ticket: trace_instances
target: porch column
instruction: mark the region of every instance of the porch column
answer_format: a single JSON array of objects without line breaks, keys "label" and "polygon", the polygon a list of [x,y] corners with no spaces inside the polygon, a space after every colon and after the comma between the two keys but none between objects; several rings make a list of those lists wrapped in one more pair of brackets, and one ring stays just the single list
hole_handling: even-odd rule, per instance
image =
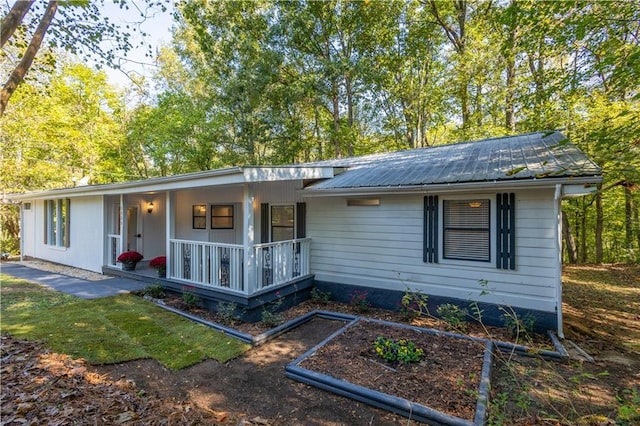
[{"label": "porch column", "polygon": [[176,197],[169,191],[165,191],[165,212],[166,218],[165,222],[166,232],[166,277],[168,278],[172,277],[173,272],[172,270],[173,254],[171,250],[171,239],[175,238],[175,227],[173,219],[173,207],[174,205],[172,201]]},{"label": "porch column", "polygon": [[120,207],[119,212],[120,216],[119,221],[120,219],[120,248],[119,252],[123,254],[126,250],[126,237],[128,233],[128,227],[125,202],[124,195],[120,193],[119,199]]},{"label": "porch column", "polygon": [[244,286],[246,293],[250,295],[254,293],[256,284],[255,269],[254,236],[255,232],[254,221],[254,205],[255,199],[252,188],[249,183],[244,183],[243,190],[243,243],[244,267],[243,274]]}]

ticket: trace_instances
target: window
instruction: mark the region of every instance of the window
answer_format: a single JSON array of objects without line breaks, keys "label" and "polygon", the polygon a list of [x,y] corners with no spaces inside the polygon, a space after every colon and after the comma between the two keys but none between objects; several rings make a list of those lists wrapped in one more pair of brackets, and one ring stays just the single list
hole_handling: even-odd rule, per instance
[{"label": "window", "polygon": [[278,241],[291,240],[295,238],[294,231],[294,205],[284,205],[282,206],[271,206],[271,241]]},{"label": "window", "polygon": [[211,205],[211,229],[234,229],[234,210],[233,205]]},{"label": "window", "polygon": [[69,235],[70,213],[70,199],[57,199],[55,200],[45,200],[44,205],[45,205],[44,236],[44,243],[51,246],[65,247],[69,247]]},{"label": "window", "polygon": [[192,210],[192,225],[193,229],[206,229],[206,205],[193,205]]},{"label": "window", "polygon": [[488,199],[475,199],[471,200],[444,200],[443,205],[443,257],[449,259],[471,260],[478,261],[490,261],[490,224],[489,207],[490,203]]}]

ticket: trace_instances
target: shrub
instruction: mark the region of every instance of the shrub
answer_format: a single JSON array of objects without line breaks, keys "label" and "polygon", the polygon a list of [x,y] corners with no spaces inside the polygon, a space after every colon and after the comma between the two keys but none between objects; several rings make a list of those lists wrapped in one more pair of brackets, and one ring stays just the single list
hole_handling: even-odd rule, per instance
[{"label": "shrub", "polygon": [[505,327],[510,332],[513,337],[521,335],[527,335],[533,333],[536,319],[533,315],[528,313],[521,317],[520,317],[514,312],[505,312],[501,317]]},{"label": "shrub", "polygon": [[143,290],[143,294],[157,299],[161,299],[165,297],[165,295],[163,287],[159,285],[155,285],[147,287]]},{"label": "shrub", "polygon": [[437,310],[437,314],[452,328],[457,329],[465,329],[465,319],[468,314],[467,310],[458,306],[454,304],[444,304],[438,306]]},{"label": "shrub", "polygon": [[325,305],[329,302],[331,294],[330,292],[324,292],[320,290],[316,287],[314,287],[311,291],[311,300],[316,303]]},{"label": "shrub", "polygon": [[182,300],[184,304],[185,304],[187,308],[192,309],[197,307],[200,305],[201,301],[200,297],[199,297],[193,293],[188,292],[184,292],[182,296]]},{"label": "shrub", "polygon": [[408,319],[418,317],[426,313],[429,314],[427,306],[428,296],[424,295],[419,292],[411,292],[407,287],[403,296],[401,300],[401,306],[400,311],[405,318]]},{"label": "shrub", "polygon": [[284,302],[284,298],[280,296],[279,291],[274,294],[279,297],[269,304],[263,307],[262,316],[261,322],[268,327],[274,327],[280,324],[283,319],[281,314],[277,312],[280,308]]},{"label": "shrub", "polygon": [[163,271],[166,270],[166,256],[159,256],[154,258],[149,262],[149,266],[154,268],[159,271]]},{"label": "shrub", "polygon": [[238,319],[236,312],[237,308],[237,304],[233,302],[219,302],[216,311],[222,321],[230,324],[234,324]]},{"label": "shrub", "polygon": [[368,292],[364,291],[354,290],[351,295],[350,304],[352,306],[356,309],[357,312],[361,313],[365,313],[369,311],[371,307],[371,305],[368,299]]},{"label": "shrub", "polygon": [[386,361],[392,363],[401,363],[406,364],[420,361],[424,355],[423,349],[419,348],[412,342],[405,339],[402,339],[396,342],[394,340],[379,336],[374,343],[375,352],[380,357]]}]

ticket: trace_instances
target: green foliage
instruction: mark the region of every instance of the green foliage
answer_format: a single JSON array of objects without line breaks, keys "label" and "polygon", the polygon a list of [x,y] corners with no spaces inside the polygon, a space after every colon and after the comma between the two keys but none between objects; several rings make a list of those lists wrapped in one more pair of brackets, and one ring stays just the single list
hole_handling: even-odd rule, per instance
[{"label": "green foliage", "polygon": [[188,291],[184,291],[182,295],[182,301],[188,309],[193,309],[199,307],[201,303],[201,298],[195,294]]},{"label": "green foliage", "polygon": [[517,315],[513,310],[508,310],[504,308],[498,308],[504,312],[501,316],[505,328],[515,337],[529,336],[533,333],[536,319],[534,315],[528,313],[522,316]]},{"label": "green foliage", "polygon": [[282,314],[278,312],[282,306],[284,302],[284,298],[276,292],[277,299],[272,302],[268,304],[263,306],[261,317],[261,321],[265,326],[270,327],[274,327],[280,324],[283,320]]},{"label": "green foliage", "polygon": [[223,363],[247,350],[248,346],[223,334],[168,312],[138,297],[127,295],[91,300],[83,300],[25,281],[2,275],[0,325],[3,331],[17,338],[44,341],[52,350],[87,359],[91,364],[109,364],[144,358],[154,358],[167,368],[176,370],[190,366],[211,357]]},{"label": "green foliage", "polygon": [[374,341],[374,349],[377,355],[389,363],[399,363],[408,364],[420,361],[424,355],[423,349],[416,347],[415,343],[412,342],[405,339],[401,339],[397,341],[380,336]]},{"label": "green foliage", "polygon": [[616,398],[620,404],[618,408],[616,421],[621,425],[630,425],[640,423],[640,392],[637,387],[632,389],[623,389]]},{"label": "green foliage", "polygon": [[466,327],[465,322],[468,315],[468,311],[454,304],[443,304],[438,306],[436,310],[438,315],[447,323],[447,325],[453,329],[460,330],[464,330]]},{"label": "green foliage", "polygon": [[325,292],[321,290],[316,287],[315,287],[310,291],[311,299],[314,303],[325,305],[329,302],[331,297],[331,293],[327,291],[328,292]]},{"label": "green foliage", "polygon": [[349,303],[357,312],[361,313],[365,313],[369,312],[371,308],[371,304],[368,298],[368,292],[365,290],[362,291],[358,290],[354,290],[351,295],[350,301]]},{"label": "green foliage", "polygon": [[238,316],[237,311],[238,305],[234,302],[220,302],[217,306],[216,311],[218,315],[224,323],[230,324],[234,324],[238,320]]},{"label": "green foliage", "polygon": [[156,299],[161,299],[165,297],[164,288],[160,285],[152,285],[154,286],[149,286],[144,289],[143,292],[146,295]]},{"label": "green foliage", "polygon": [[421,316],[425,314],[429,315],[427,304],[428,300],[428,296],[418,291],[414,292],[410,291],[409,288],[405,288],[405,291],[401,300],[401,306],[400,310],[404,317],[408,319],[417,317]]}]

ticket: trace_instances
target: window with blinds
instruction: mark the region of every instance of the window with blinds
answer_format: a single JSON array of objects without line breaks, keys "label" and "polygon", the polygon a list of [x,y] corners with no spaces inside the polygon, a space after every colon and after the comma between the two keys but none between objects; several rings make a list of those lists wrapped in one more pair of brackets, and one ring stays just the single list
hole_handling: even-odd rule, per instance
[{"label": "window with blinds", "polygon": [[490,262],[490,203],[488,199],[474,199],[472,200],[444,200],[443,207],[443,257],[449,259],[481,261]]}]

